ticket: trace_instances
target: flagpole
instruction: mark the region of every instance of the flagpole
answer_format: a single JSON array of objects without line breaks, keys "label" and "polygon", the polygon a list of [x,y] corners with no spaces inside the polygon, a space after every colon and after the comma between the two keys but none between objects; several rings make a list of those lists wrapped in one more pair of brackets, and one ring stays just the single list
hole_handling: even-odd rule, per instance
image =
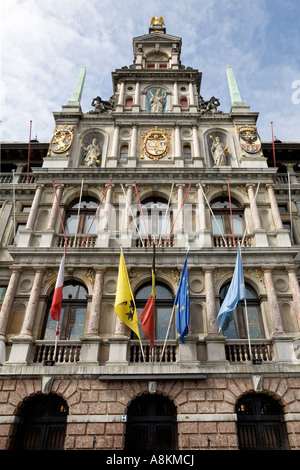
[{"label": "flagpole", "polygon": [[[129,209],[133,220],[137,231],[139,235],[143,248],[144,246],[144,242],[142,238],[139,230],[134,216],[130,205],[129,204]],[[125,191],[123,186],[121,183],[121,187],[126,201],[127,203],[127,199]]]},{"label": "flagpole", "polygon": [[[252,351],[250,333],[249,328],[248,311],[247,307],[247,303],[246,296],[244,300],[245,314],[245,318],[247,333],[248,342],[249,350],[250,360],[252,360]],[[240,251],[241,263],[242,261],[241,246],[239,242],[238,248]]]},{"label": "flagpole", "polygon": [[165,243],[166,245],[170,237],[176,222],[178,215],[179,217],[179,213],[180,213],[186,198],[188,193],[191,186],[191,184],[190,183],[184,197],[178,212],[177,213],[175,220],[171,228],[171,230],[167,239]]},{"label": "flagpole", "polygon": [[229,179],[227,179],[228,191],[229,200],[230,210],[231,223],[232,229],[232,234],[233,244],[234,248],[236,246],[235,241],[234,233],[233,222],[232,209],[231,202],[230,187],[229,183]]},{"label": "flagpole", "polygon": [[160,360],[160,364],[162,361],[162,359],[163,357],[166,344],[170,329],[174,313],[175,307],[175,305],[173,305],[173,306],[168,327],[164,343],[162,352]]},{"label": "flagpole", "polygon": [[85,242],[89,232],[93,224],[96,217],[97,216],[103,201],[110,186],[112,181],[112,179],[111,179],[106,189],[101,201],[100,200],[100,204],[99,204],[94,217],[86,234],[83,241],[82,242],[81,246],[82,248]]},{"label": "flagpole", "polygon": [[219,229],[220,234],[222,237],[226,247],[228,246],[227,242],[218,223],[213,212],[209,203],[206,196],[201,184],[202,183],[199,183],[200,187],[201,190],[207,204],[214,220],[218,229]]},{"label": "flagpole", "polygon": [[162,236],[163,230],[165,223],[166,219],[170,204],[172,194],[174,185],[174,181],[172,184],[172,185],[169,198],[168,203],[165,214],[162,225],[160,236],[159,240],[158,245],[159,246],[161,242],[161,238]]},{"label": "flagpole", "polygon": [[82,179],[80,194],[79,200],[79,204],[77,218],[77,223],[75,236],[74,241],[74,247],[76,247],[76,240],[78,232],[79,223],[80,209],[82,196],[83,190],[83,185],[84,179]]}]

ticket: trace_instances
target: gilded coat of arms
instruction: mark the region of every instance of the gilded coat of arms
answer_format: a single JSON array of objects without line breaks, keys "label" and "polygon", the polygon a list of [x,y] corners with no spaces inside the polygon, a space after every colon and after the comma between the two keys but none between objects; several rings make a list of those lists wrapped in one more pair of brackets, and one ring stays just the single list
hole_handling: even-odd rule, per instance
[{"label": "gilded coat of arms", "polygon": [[63,153],[67,151],[70,147],[72,143],[73,139],[73,134],[75,126],[66,126],[60,125],[56,127],[53,135],[50,142],[50,146],[51,150],[55,153]]},{"label": "gilded coat of arms", "polygon": [[156,126],[155,128],[148,131],[142,133],[143,143],[143,153],[141,157],[142,159],[145,155],[149,158],[153,160],[158,160],[164,157],[169,154],[170,146],[170,135],[171,133],[163,129],[160,129]]},{"label": "gilded coat of arms", "polygon": [[245,125],[241,127],[237,126],[237,130],[239,133],[239,138],[240,144],[244,151],[248,152],[246,153],[254,154],[260,151],[261,147],[261,141],[259,135],[258,135],[256,126],[253,126]]}]

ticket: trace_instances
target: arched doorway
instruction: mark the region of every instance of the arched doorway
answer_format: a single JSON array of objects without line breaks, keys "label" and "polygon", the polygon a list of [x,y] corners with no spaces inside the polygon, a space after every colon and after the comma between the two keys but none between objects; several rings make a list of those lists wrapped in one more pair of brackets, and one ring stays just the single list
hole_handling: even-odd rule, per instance
[{"label": "arched doorway", "polygon": [[177,450],[177,417],[176,408],[172,401],[161,395],[152,395],[148,394],[137,398],[131,403],[128,409],[126,431],[125,450]]},{"label": "arched doorway", "polygon": [[244,396],[240,399],[236,407],[237,417],[237,425],[239,445],[239,450],[289,450],[288,438],[281,408],[277,401],[267,395],[261,394],[252,394]]},{"label": "arched doorway", "polygon": [[13,450],[63,450],[66,431],[68,408],[64,399],[56,395],[51,394],[47,395],[38,395],[27,400],[22,407]]}]

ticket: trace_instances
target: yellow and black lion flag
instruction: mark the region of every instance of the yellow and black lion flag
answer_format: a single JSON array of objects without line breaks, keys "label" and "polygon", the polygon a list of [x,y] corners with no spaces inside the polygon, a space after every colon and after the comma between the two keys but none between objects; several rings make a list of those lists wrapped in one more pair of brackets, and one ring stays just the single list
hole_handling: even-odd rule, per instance
[{"label": "yellow and black lion flag", "polygon": [[128,274],[124,257],[122,249],[121,250],[116,294],[115,303],[114,309],[116,314],[120,319],[124,323],[133,331],[140,340],[140,335],[138,323],[138,317],[134,300],[129,280]]}]

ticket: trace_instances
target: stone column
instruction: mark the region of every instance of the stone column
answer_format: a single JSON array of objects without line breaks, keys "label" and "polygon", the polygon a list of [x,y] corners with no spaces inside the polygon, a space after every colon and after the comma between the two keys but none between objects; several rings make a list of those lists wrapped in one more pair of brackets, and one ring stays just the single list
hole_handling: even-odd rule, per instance
[{"label": "stone column", "polygon": [[180,158],[182,157],[181,146],[180,130],[180,126],[176,124],[175,127],[175,158]]},{"label": "stone column", "polygon": [[268,192],[269,200],[271,205],[271,209],[274,220],[276,230],[283,230],[283,227],[281,218],[277,202],[274,191],[274,185],[275,184],[271,183],[266,185],[267,190]]},{"label": "stone column", "polygon": [[137,80],[135,90],[134,102],[133,109],[134,111],[138,111],[140,106],[140,84]]},{"label": "stone column", "polygon": [[125,84],[126,83],[122,82],[120,84],[119,94],[118,105],[124,105],[125,86]]},{"label": "stone column", "polygon": [[133,201],[133,184],[127,184],[126,187],[126,211],[124,223],[124,229],[127,230],[130,228],[131,220],[132,222],[132,217],[130,209],[132,207]]},{"label": "stone column", "polygon": [[113,158],[117,158],[118,153],[119,141],[119,133],[120,129],[119,125],[115,125],[114,130],[112,148],[111,153],[111,157]]},{"label": "stone column", "polygon": [[179,231],[183,231],[184,229],[184,206],[181,207],[181,204],[182,206],[184,196],[183,195],[183,189],[185,185],[183,184],[176,184],[176,186],[178,189],[178,211],[180,210],[177,221],[178,222],[178,226],[177,230]]},{"label": "stone column", "polygon": [[103,285],[106,268],[102,267],[94,267],[95,277],[93,289],[93,293],[91,307],[90,316],[87,330],[86,337],[100,338],[99,331],[100,318],[101,310],[102,297],[103,293]]},{"label": "stone column", "polygon": [[[101,215],[101,211],[100,213],[101,221],[100,224],[100,228],[101,232],[104,231],[106,232],[109,231],[110,225],[111,214],[113,203],[113,198],[114,184],[111,183],[108,189],[106,194],[106,198],[104,206],[104,210]],[[106,183],[106,187],[108,186]]]},{"label": "stone column", "polygon": [[39,184],[37,187],[31,207],[26,225],[25,230],[33,230],[35,222],[37,218],[38,209],[39,207],[43,192],[44,188],[44,184]]},{"label": "stone column", "polygon": [[294,306],[299,324],[300,326],[300,288],[296,273],[297,271],[297,267],[292,265],[290,266],[286,266],[286,270],[288,274],[290,289],[291,289],[294,305]]},{"label": "stone column", "polygon": [[207,325],[208,335],[217,335],[217,326],[216,322],[217,310],[216,302],[214,285],[213,274],[215,268],[212,266],[203,266],[202,269],[204,273],[205,279],[205,289],[206,303],[207,321]]},{"label": "stone column", "polygon": [[246,184],[248,190],[248,194],[250,205],[251,215],[254,233],[255,241],[255,245],[258,247],[265,247],[269,246],[266,232],[262,228],[261,221],[259,213],[257,204],[255,199],[254,184]]},{"label": "stone column", "polygon": [[194,106],[195,104],[194,89],[193,84],[191,81],[189,84],[189,94],[190,102],[190,106]]},{"label": "stone column", "polygon": [[15,296],[18,287],[20,276],[23,268],[18,266],[14,266],[10,268],[12,271],[8,286],[6,292],[2,305],[0,315],[0,339],[5,339],[7,331],[7,329],[11,314]]},{"label": "stone column", "polygon": [[199,158],[200,156],[200,149],[198,135],[198,127],[195,123],[192,128],[193,136],[193,142],[194,154],[194,158]]},{"label": "stone column", "polygon": [[55,228],[56,223],[58,219],[58,212],[59,214],[58,208],[57,199],[59,204],[60,202],[63,191],[65,185],[61,184],[56,187],[56,189],[57,201],[54,193],[54,197],[53,202],[48,222],[47,230],[54,230]]},{"label": "stone column", "polygon": [[223,335],[218,335],[216,322],[217,310],[213,277],[214,267],[212,266],[204,266],[202,269],[204,273],[205,279],[206,312],[207,316],[207,335],[205,339],[206,346],[207,350],[207,361],[220,363],[226,361],[225,350],[225,339]]},{"label": "stone column", "polygon": [[136,124],[132,124],[132,133],[131,140],[130,153],[129,157],[136,159],[137,147],[137,126]]},{"label": "stone column", "polygon": [[273,335],[280,335],[284,334],[284,330],[277,296],[272,276],[273,267],[267,266],[263,266],[262,269],[264,276],[264,278],[266,289],[268,300],[270,306],[270,310],[273,320]]},{"label": "stone column", "polygon": [[[196,185],[198,192],[198,198],[199,218],[199,230],[206,230],[207,228],[206,213],[206,209],[205,200],[200,184],[198,184]],[[204,190],[203,184],[202,186],[203,190]]]},{"label": "stone column", "polygon": [[35,275],[34,280],[29,299],[27,308],[20,335],[18,336],[25,337],[33,337],[33,330],[39,303],[40,295],[46,269],[45,267],[35,267]]},{"label": "stone column", "polygon": [[255,197],[254,188],[254,184],[247,184],[246,186],[248,190],[248,195],[250,204],[250,208],[252,211],[252,221],[254,230],[260,230],[262,229],[261,222]]},{"label": "stone column", "polygon": [[176,107],[179,103],[178,102],[178,85],[176,81],[174,81],[173,90],[173,106],[175,105]]}]

